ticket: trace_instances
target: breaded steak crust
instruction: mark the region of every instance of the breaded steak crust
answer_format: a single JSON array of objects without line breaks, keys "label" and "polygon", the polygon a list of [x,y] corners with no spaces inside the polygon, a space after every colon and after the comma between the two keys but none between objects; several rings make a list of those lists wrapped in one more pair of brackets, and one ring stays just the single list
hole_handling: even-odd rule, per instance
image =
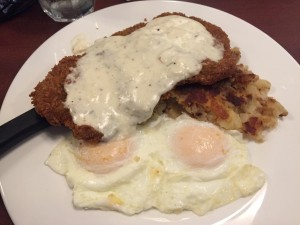
[{"label": "breaded steak crust", "polygon": [[[261,98],[261,91],[249,94],[249,86],[256,82],[260,81],[256,75],[247,72],[236,64],[240,58],[240,53],[238,49],[231,49],[229,39],[226,33],[220,28],[212,24],[195,17],[189,17],[202,24],[212,35],[215,39],[215,45],[223,45],[224,49],[224,54],[222,59],[217,62],[206,60],[202,62],[203,66],[201,72],[197,75],[181,82],[174,89],[162,96],[160,103],[162,103],[166,106],[165,111],[172,116],[179,112],[185,112],[198,119],[212,122],[226,129],[237,129],[256,140],[261,140],[261,134],[263,130],[275,126],[278,116],[283,116],[287,114],[286,110],[275,100],[267,97],[265,90],[262,101],[256,99]],[[66,126],[72,130],[74,137],[93,143],[100,142],[103,134],[92,127],[87,125],[76,125],[73,121],[70,111],[64,104],[67,95],[63,86],[67,82],[66,78],[72,71],[81,56],[69,56],[64,58],[56,65],[52,69],[47,75],[45,79],[38,84],[30,95],[33,104],[38,114],[46,118],[51,125],[58,126]],[[146,23],[142,22],[112,35],[125,36],[146,25]],[[263,113],[253,112],[252,108],[248,104],[255,98],[261,106],[255,108]],[[158,16],[178,15],[185,16],[184,14],[178,13],[165,13]],[[262,85],[264,90],[268,89],[270,85]],[[262,115],[272,119],[262,119]],[[274,107],[270,107],[273,103]],[[276,112],[273,111],[276,107]]]},{"label": "breaded steak crust", "polygon": [[64,84],[67,76],[76,65],[77,61],[81,56],[70,56],[64,58],[60,61],[58,65],[54,66],[48,74],[45,79],[36,86],[34,91],[30,95],[31,99],[37,113],[46,118],[48,122],[52,125],[57,126],[65,126],[71,129],[73,133],[74,137],[85,140],[89,142],[98,142],[102,139],[102,134],[90,126],[84,125],[80,126],[75,124],[70,113],[69,109],[64,106],[64,104],[67,95],[64,88]]}]

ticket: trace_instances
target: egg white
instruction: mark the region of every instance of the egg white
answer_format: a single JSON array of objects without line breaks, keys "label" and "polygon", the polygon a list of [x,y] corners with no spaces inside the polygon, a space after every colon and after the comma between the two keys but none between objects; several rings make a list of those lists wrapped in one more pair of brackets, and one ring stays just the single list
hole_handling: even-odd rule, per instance
[{"label": "egg white", "polygon": [[212,124],[195,120],[184,115],[174,119],[163,116],[154,121],[138,127],[136,134],[130,139],[134,143],[129,156],[123,161],[121,166],[111,171],[104,173],[89,171],[81,165],[76,155],[77,141],[70,136],[64,139],[53,151],[46,162],[54,171],[65,176],[69,185],[73,190],[73,202],[76,207],[118,211],[129,215],[136,214],[151,208],[155,208],[162,212],[169,213],[177,213],[184,210],[190,210],[199,215],[203,215],[208,211],[229,203],[239,198],[251,195],[261,188],[265,181],[264,173],[259,169],[251,164],[246,147],[242,140],[241,135],[237,132],[226,133],[222,131],[226,142],[224,159],[220,164],[213,167],[196,167],[188,165],[175,154],[172,143],[174,135],[181,127],[192,125],[211,127],[220,131],[220,129]]}]

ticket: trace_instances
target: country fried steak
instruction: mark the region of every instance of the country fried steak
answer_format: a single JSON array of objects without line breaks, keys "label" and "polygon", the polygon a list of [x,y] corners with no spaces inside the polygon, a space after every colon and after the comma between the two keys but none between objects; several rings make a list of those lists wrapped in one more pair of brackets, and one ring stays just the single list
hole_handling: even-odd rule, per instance
[{"label": "country fried steak", "polygon": [[[270,85],[267,81],[263,81],[256,75],[250,72],[243,65],[237,65],[240,58],[240,53],[238,49],[230,47],[230,41],[226,33],[220,28],[210,23],[195,17],[188,17],[202,24],[212,35],[216,41],[215,45],[222,45],[224,49],[224,54],[222,59],[217,62],[206,60],[202,62],[203,67],[200,73],[195,76],[180,82],[175,88],[162,96],[159,105],[164,105],[164,111],[170,115],[175,116],[179,113],[185,112],[198,119],[214,123],[226,129],[235,129],[239,130],[249,137],[259,141],[262,140],[262,135],[263,131],[275,126],[279,117],[287,115],[287,111],[274,99],[267,96]],[[47,119],[49,123],[55,126],[65,126],[71,129],[76,138],[95,143],[100,142],[103,134],[92,127],[87,125],[78,125],[74,123],[69,109],[65,107],[64,103],[67,95],[64,88],[64,83],[69,82],[66,78],[76,66],[77,61],[81,56],[69,56],[64,58],[56,65],[52,69],[47,75],[45,79],[38,84],[30,95],[32,102],[38,114]],[[128,35],[138,29],[145,26],[147,22],[142,22],[112,35],[124,36]],[[178,13],[165,13],[158,16],[178,15],[185,16],[184,14]]]}]

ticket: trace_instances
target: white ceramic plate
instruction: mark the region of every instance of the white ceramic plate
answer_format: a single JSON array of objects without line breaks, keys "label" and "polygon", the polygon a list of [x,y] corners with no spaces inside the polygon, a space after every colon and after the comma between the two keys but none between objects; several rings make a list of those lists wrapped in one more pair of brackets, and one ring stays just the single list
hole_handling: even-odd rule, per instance
[{"label": "white ceramic plate", "polygon": [[240,47],[242,54],[242,61],[263,78],[272,82],[272,88],[270,94],[280,101],[289,110],[289,115],[280,122],[276,130],[272,131],[263,144],[249,143],[249,148],[253,163],[265,171],[267,178],[267,185],[253,197],[242,199],[200,217],[189,212],[185,212],[177,215],[166,215],[153,210],[130,217],[115,212],[89,211],[77,210],[73,208],[71,200],[71,191],[68,187],[64,178],[56,174],[43,164],[62,133],[61,129],[51,128],[38,134],[17,146],[10,152],[0,159],[0,171],[1,193],[10,215],[16,225],[65,225],[69,224],[76,225],[126,224],[130,225],[139,224],[160,224],[168,222],[174,224],[300,224],[300,137],[298,129],[300,128],[300,105],[295,101],[300,95],[300,67],[294,59],[280,46],[273,40],[265,34],[251,25],[233,16],[218,10],[197,4],[171,1],[144,1],[128,3],[107,8],[94,13],[65,27],[50,38],[34,52],[18,73],[7,94],[1,110],[0,123],[3,123],[24,112],[32,107],[28,96],[34,87],[63,56],[71,54],[71,40],[80,33],[85,34],[91,41],[95,39],[142,21],[146,18],[150,19],[164,11],[176,11],[183,12],[188,15],[200,17],[221,27],[228,33],[233,45]]}]

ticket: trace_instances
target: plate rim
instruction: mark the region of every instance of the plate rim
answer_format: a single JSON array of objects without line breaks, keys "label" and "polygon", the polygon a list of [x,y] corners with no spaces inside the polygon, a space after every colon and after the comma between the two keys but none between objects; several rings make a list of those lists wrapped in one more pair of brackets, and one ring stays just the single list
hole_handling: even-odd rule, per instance
[{"label": "plate rim", "polygon": [[[180,2],[171,0],[167,0],[165,1],[160,1],[166,3],[171,3],[189,5],[194,5],[206,7],[213,9],[231,16],[251,26],[259,31],[265,35],[274,42],[282,49],[280,50],[284,50],[287,58],[287,56],[295,63],[297,63],[295,69],[298,65],[298,69],[300,72],[300,67],[296,60],[278,43],[268,35],[254,26],[247,22],[233,15],[221,10],[208,6],[200,4],[188,2]],[[33,54],[35,54],[38,49],[40,49],[43,44],[50,40],[55,35],[59,32],[63,32],[69,25],[67,25],[67,26],[61,29],[54,34],[49,37],[42,45],[31,54],[20,69],[10,86],[2,104],[0,112],[0,122],[5,120],[5,114],[3,117],[3,109],[5,108],[9,101],[7,96],[12,95],[9,93],[14,91],[10,90],[15,86],[16,81],[15,81],[20,72],[25,64],[29,62]],[[1,175],[0,177],[0,186],[2,198],[6,208],[13,222],[15,222],[14,218],[12,216],[10,211],[7,206],[4,190],[3,186],[2,188]],[[123,3],[105,8],[95,11],[95,13],[100,12],[98,11],[108,10],[111,8],[127,4],[135,4],[143,2],[157,2],[155,1],[138,1],[136,2],[129,2]],[[0,165],[2,160],[0,158]]]}]

